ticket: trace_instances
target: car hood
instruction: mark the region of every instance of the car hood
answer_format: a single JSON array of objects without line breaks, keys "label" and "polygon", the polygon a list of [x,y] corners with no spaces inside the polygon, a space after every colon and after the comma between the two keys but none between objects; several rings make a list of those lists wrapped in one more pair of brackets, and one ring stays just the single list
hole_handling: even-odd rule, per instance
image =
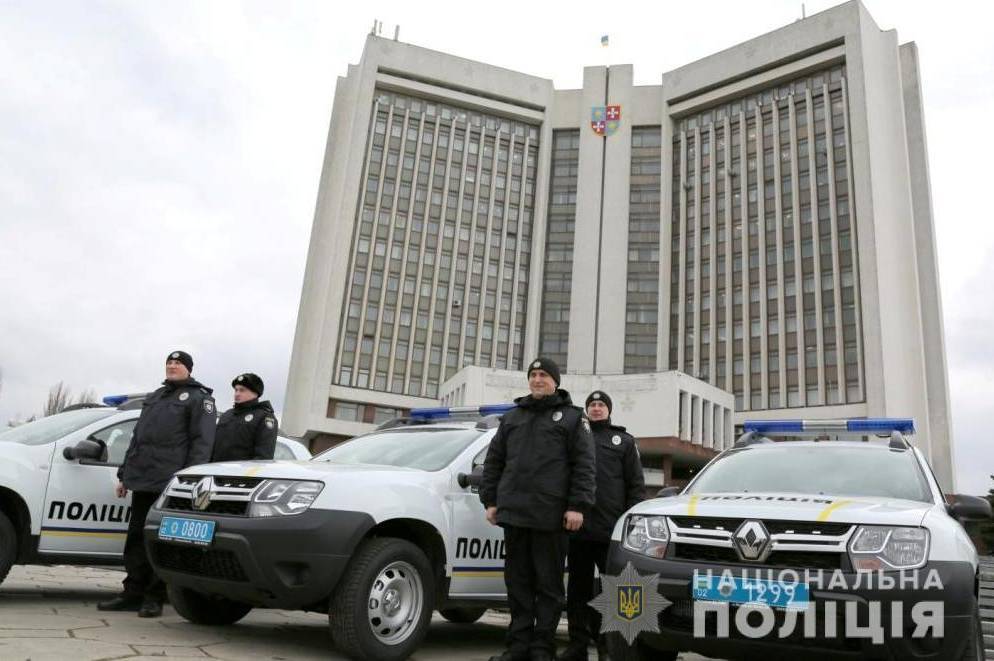
[{"label": "car hood", "polygon": [[254,477],[280,479],[315,480],[331,483],[346,479],[351,475],[361,476],[364,481],[380,478],[387,480],[406,480],[417,479],[432,475],[430,472],[410,468],[379,465],[357,464],[339,464],[323,461],[311,461],[305,460],[283,461],[259,461],[225,462],[192,466],[179,471],[179,475],[197,475]]},{"label": "car hood", "polygon": [[720,517],[799,521],[818,521],[888,525],[919,526],[933,505],[917,501],[863,497],[811,496],[787,493],[740,494],[714,493],[686,495],[648,500],[633,507],[631,513],[657,514],[680,516]]}]

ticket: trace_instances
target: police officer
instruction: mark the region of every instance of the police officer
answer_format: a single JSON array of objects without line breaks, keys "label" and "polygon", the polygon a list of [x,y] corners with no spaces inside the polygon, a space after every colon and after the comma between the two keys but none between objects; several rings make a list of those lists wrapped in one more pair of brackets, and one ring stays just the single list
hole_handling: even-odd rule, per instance
[{"label": "police officer", "polygon": [[598,635],[600,628],[600,616],[586,604],[593,598],[595,564],[600,572],[604,573],[611,533],[622,513],[644,498],[645,487],[643,470],[635,439],[622,427],[611,422],[612,400],[606,392],[596,390],[586,398],[585,406],[593,433],[596,456],[596,503],[580,530],[570,535],[568,557],[567,613],[569,626],[569,645],[559,657],[560,661],[586,661],[588,657],[587,647],[591,639],[596,639],[599,661],[609,658],[603,639]]},{"label": "police officer", "polygon": [[161,387],[146,397],[123,462],[117,473],[119,481],[115,494],[122,499],[132,491],[131,512],[124,553],[126,572],[122,594],[111,600],[98,604],[98,609],[106,611],[138,611],[139,617],[157,617],[161,614],[165,593],[164,584],[157,577],[147,557],[143,537],[143,530],[148,511],[164,489],[175,472],[187,466],[209,462],[215,435],[216,414],[212,391],[191,377],[193,358],[185,351],[175,351],[166,356],[166,378]]},{"label": "police officer", "polygon": [[274,458],[278,424],[270,401],[259,401],[264,389],[264,383],[260,377],[252,373],[239,374],[232,382],[234,407],[222,414],[218,422],[212,457],[211,461],[236,461]]},{"label": "police officer", "polygon": [[589,424],[580,408],[573,405],[569,393],[559,388],[561,372],[555,362],[547,358],[539,358],[530,364],[527,372],[530,395],[515,400],[517,407],[504,414],[487,453],[479,494],[489,523],[503,527],[505,542],[505,578],[511,615],[506,653],[492,657],[491,661],[552,661],[555,650],[554,635],[564,604],[563,576],[566,547],[566,532],[580,529],[586,512],[594,505],[595,476],[594,455]]}]

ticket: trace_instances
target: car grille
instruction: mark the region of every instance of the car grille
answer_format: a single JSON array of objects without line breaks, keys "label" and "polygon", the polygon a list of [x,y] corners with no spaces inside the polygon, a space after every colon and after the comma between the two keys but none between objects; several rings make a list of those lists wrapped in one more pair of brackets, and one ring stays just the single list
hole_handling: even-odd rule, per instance
[{"label": "car grille", "polygon": [[232,516],[246,516],[253,495],[263,482],[265,478],[220,476],[212,477],[211,500],[205,509],[198,509],[193,506],[192,490],[204,477],[183,475],[169,486],[163,506],[163,510]]},{"label": "car grille", "polygon": [[826,570],[848,569],[847,544],[855,526],[847,523],[800,521],[764,520],[762,522],[770,536],[771,549],[767,558],[761,562],[742,561],[736,551],[733,541],[734,533],[744,521],[755,519],[714,517],[672,516],[668,519],[670,533],[670,548],[669,557],[675,560],[722,564],[730,564],[778,568]]},{"label": "car grille", "polygon": [[165,502],[164,509],[185,512],[192,512],[200,514],[216,514],[232,516],[245,516],[248,506],[248,502],[238,501],[212,501],[205,510],[194,510],[191,500],[187,497],[183,497],[169,496]]},{"label": "car grille", "polygon": [[818,569],[831,570],[843,568],[843,553],[804,552],[790,551],[773,551],[763,563],[753,563],[740,560],[735,550],[731,548],[690,544],[674,544],[673,559],[718,564],[746,564],[750,566],[801,569]]},{"label": "car grille", "polygon": [[236,555],[232,551],[220,549],[206,549],[195,546],[182,546],[159,541],[153,545],[154,560],[161,568],[182,573],[235,582],[247,582],[248,578]]}]

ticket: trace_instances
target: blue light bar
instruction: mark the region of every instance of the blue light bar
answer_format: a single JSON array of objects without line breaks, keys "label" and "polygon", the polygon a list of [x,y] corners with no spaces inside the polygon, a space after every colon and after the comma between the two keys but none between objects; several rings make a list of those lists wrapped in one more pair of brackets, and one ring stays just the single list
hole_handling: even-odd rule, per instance
[{"label": "blue light bar", "polygon": [[867,418],[865,419],[859,419],[849,420],[847,426],[849,432],[868,432],[887,433],[895,431],[907,434],[915,434],[914,420],[910,418]]},{"label": "blue light bar", "polygon": [[743,423],[744,431],[762,434],[821,433],[838,433],[842,432],[886,434],[894,431],[911,434],[915,432],[913,419],[907,418],[867,418],[863,419],[807,420],[748,420]]},{"label": "blue light bar", "polygon": [[129,395],[109,395],[102,398],[104,404],[111,407],[115,407],[119,406],[128,400]]},{"label": "blue light bar", "polygon": [[783,433],[788,432],[800,432],[804,431],[804,421],[800,420],[746,420],[743,425],[744,431],[748,432],[752,431],[762,434],[779,432]]},{"label": "blue light bar", "polygon": [[502,404],[495,404],[483,405],[476,407],[471,406],[461,407],[439,407],[417,408],[411,409],[409,417],[424,420],[446,419],[460,414],[465,415],[483,417],[491,415],[499,415],[507,412],[516,407],[513,403]]}]

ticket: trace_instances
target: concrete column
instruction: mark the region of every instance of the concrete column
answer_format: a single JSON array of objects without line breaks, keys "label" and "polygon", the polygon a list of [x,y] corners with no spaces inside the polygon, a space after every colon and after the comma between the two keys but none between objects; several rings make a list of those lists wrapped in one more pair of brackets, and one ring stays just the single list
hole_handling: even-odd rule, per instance
[{"label": "concrete column", "polygon": [[663,482],[663,486],[671,486],[672,484],[673,457],[670,455],[663,455],[662,460]]},{"label": "concrete column", "polygon": [[702,433],[703,401],[700,396],[693,396],[692,442],[699,445],[702,445]]}]

